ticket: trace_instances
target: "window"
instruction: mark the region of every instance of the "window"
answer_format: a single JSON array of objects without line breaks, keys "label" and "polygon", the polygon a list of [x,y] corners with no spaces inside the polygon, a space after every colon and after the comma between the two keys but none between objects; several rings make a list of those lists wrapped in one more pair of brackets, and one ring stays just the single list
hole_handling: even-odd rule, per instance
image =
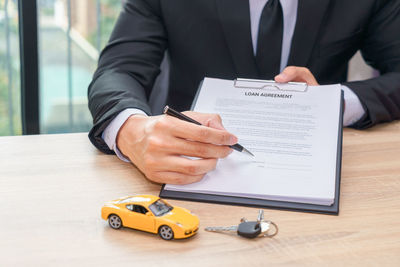
[{"label": "window", "polygon": [[[24,133],[51,133],[77,132],[88,131],[92,124],[92,119],[87,106],[87,89],[97,64],[99,52],[105,46],[121,8],[122,0],[0,0],[0,135],[14,135]],[[20,64],[20,40],[25,40],[22,46],[24,59],[32,59],[32,62],[25,62],[24,66]],[[39,62],[38,70],[39,78],[36,74],[36,52],[38,52]],[[22,76],[26,84],[21,84],[21,76],[28,74],[34,82]],[[36,43],[36,27],[39,30]],[[37,78],[39,82],[39,91],[37,87]],[[22,34],[26,38],[19,38]],[[35,48],[30,46],[33,42]]]},{"label": "window", "polygon": [[0,3],[0,136],[9,135],[18,135],[22,133],[21,119],[20,84],[20,63],[19,46],[18,1],[6,0],[2,0]]},{"label": "window", "polygon": [[128,204],[130,205],[126,205],[126,208],[132,211],[139,213],[145,214],[149,211],[144,207],[139,205]]},{"label": "window", "polygon": [[97,64],[99,53],[106,43],[119,13],[122,0],[37,0],[39,28],[38,32],[39,46],[40,102],[40,133],[84,132],[89,130],[92,124],[92,118],[87,106],[87,89]]},{"label": "window", "polygon": [[174,208],[161,199],[158,200],[149,206],[149,208],[153,213],[156,216],[162,216],[167,213],[173,209]]}]

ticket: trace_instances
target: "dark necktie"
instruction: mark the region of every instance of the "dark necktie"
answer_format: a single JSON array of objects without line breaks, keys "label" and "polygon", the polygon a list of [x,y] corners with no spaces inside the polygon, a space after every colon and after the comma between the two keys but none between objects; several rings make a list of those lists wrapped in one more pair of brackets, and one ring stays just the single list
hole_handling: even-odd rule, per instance
[{"label": "dark necktie", "polygon": [[265,79],[273,79],[275,75],[279,74],[280,70],[281,51],[282,47],[283,29],[283,19],[282,8],[279,0],[269,0],[264,7],[260,19],[258,36],[256,57],[256,61],[260,74],[260,78]]}]

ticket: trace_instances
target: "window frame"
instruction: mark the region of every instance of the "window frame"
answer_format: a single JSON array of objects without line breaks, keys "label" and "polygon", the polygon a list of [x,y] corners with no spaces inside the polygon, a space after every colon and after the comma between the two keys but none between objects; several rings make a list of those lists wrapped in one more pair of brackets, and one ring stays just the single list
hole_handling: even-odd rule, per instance
[{"label": "window frame", "polygon": [[38,44],[38,29],[37,6],[37,0],[18,0],[19,26],[20,56],[21,102],[21,115],[22,131],[23,135],[40,134],[39,108],[39,77]]}]

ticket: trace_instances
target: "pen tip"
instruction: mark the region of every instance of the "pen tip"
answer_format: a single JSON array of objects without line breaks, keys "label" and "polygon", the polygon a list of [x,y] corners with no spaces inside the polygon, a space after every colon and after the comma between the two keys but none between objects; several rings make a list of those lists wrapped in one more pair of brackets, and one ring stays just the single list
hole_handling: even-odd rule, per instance
[{"label": "pen tip", "polygon": [[248,150],[245,148],[243,148],[242,152],[243,152],[253,157],[254,157],[254,154],[253,154]]}]

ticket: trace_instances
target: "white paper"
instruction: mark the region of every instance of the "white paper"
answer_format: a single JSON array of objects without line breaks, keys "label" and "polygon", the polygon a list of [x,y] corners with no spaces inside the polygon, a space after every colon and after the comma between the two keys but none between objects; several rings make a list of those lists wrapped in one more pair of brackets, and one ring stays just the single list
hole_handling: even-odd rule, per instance
[{"label": "white paper", "polygon": [[286,91],[270,88],[259,89],[251,88],[236,88],[233,81],[217,79],[205,78],[194,109],[199,112],[214,113],[220,114],[226,129],[236,135],[239,139],[239,143],[252,152],[257,157],[253,158],[235,151],[225,159],[219,160],[216,170],[209,173],[199,182],[187,185],[166,185],[166,190],[226,195],[325,205],[331,205],[334,201],[337,159],[337,155],[341,93],[340,85],[318,86],[309,86],[305,92],[293,91]]}]

